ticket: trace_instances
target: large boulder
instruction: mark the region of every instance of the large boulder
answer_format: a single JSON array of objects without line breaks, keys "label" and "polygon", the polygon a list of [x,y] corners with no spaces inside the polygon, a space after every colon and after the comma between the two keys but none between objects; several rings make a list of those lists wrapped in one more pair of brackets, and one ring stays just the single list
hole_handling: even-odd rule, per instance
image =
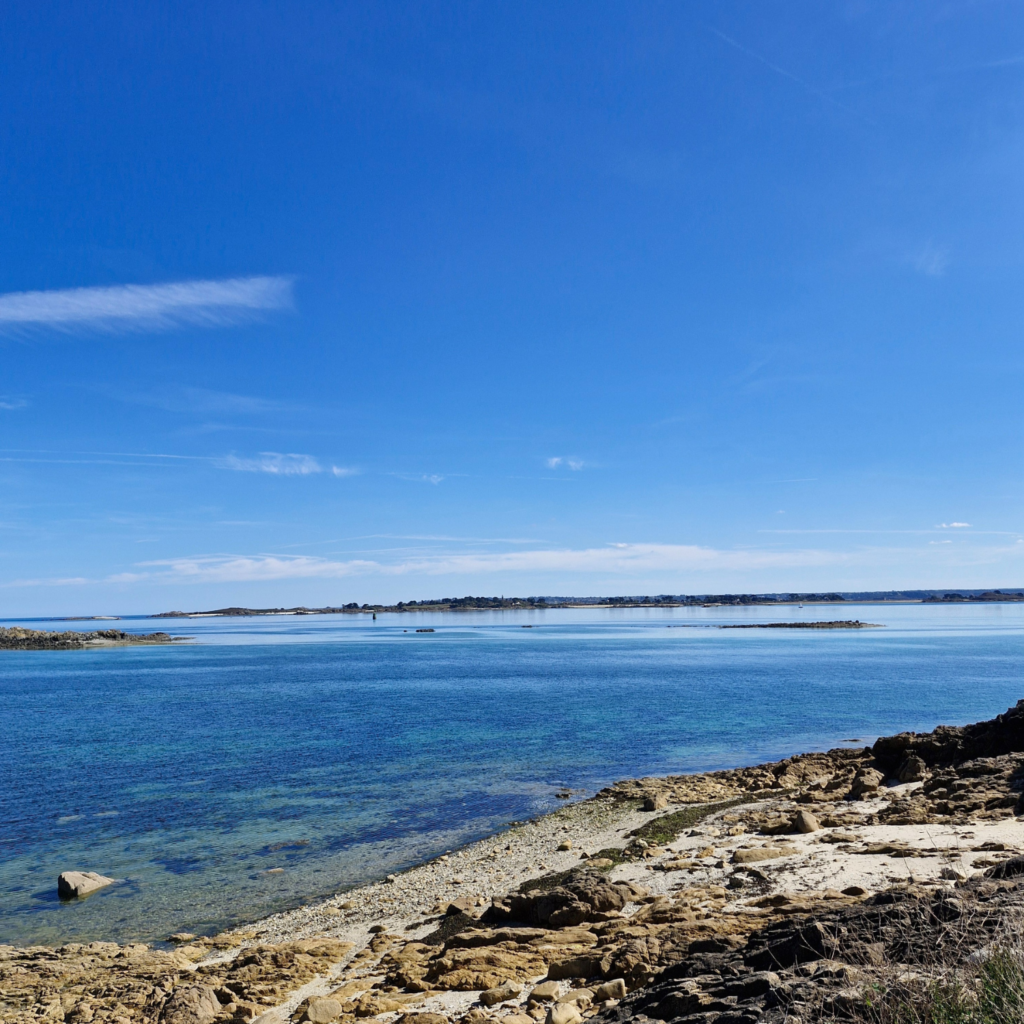
[{"label": "large boulder", "polygon": [[343,1005],[339,1000],[329,997],[312,997],[307,1002],[302,1020],[311,1024],[329,1024],[337,1019],[343,1013]]},{"label": "large boulder", "polygon": [[498,986],[481,992],[479,999],[483,1005],[489,1007],[518,997],[522,990],[522,986],[513,980],[508,980]]},{"label": "large boulder", "polygon": [[213,989],[207,986],[193,985],[175,990],[164,1004],[160,1017],[160,1024],[208,1024],[221,1012],[221,1006]]},{"label": "large boulder", "polygon": [[798,833],[807,834],[820,830],[822,826],[816,816],[805,810],[800,810],[793,820],[793,826]]},{"label": "large boulder", "polygon": [[922,758],[915,754],[910,754],[904,759],[897,772],[897,777],[901,783],[907,783],[921,781],[925,779],[928,775],[927,766]]},{"label": "large boulder", "polygon": [[535,925],[558,928],[577,926],[587,921],[601,920],[607,912],[620,910],[626,903],[646,895],[645,891],[627,882],[612,883],[599,872],[582,868],[574,870],[558,885],[551,888],[515,893],[502,904],[496,904],[485,914],[485,919],[492,921],[514,921]]},{"label": "large boulder", "polygon": [[93,872],[68,871],[61,874],[58,879],[58,894],[61,899],[67,900],[84,896],[94,891],[114,883],[116,880]]},{"label": "large boulder", "polygon": [[854,778],[849,794],[852,799],[866,799],[876,794],[884,780],[884,774],[873,768],[867,767],[858,770]]}]

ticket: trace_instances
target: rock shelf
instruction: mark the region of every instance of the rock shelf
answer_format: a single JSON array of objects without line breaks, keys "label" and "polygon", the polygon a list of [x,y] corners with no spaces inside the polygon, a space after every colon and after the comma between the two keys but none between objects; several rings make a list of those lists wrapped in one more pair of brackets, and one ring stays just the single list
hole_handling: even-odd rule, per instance
[{"label": "rock shelf", "polygon": [[623,781],[586,800],[381,881],[216,937],[174,936],[174,950],[99,942],[53,949],[0,947],[0,1019],[9,1024],[61,1020],[76,1024],[353,1023],[367,1017],[388,1024],[562,1024],[672,1021],[684,1024],[737,1024],[862,1017],[866,999],[895,984],[925,983],[937,967],[988,955],[1009,923],[1018,929],[1024,902],[1024,835],[1019,818],[1024,770],[1024,701],[989,723],[879,739],[873,747],[800,755],[777,763],[704,774]]}]

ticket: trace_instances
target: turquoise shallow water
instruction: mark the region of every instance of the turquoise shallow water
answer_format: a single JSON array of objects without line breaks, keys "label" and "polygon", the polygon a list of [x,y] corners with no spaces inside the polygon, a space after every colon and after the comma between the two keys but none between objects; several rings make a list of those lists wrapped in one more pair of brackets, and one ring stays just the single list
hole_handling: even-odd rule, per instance
[{"label": "turquoise shallow water", "polygon": [[[126,620],[118,625],[142,632],[173,627],[199,641],[183,647],[0,653],[0,943],[59,942],[74,938],[155,939],[177,930],[210,930],[278,910],[376,877],[555,806],[555,793],[564,786],[588,794],[617,778],[741,765],[898,731],[989,718],[1023,697],[1024,606],[874,606],[585,611],[336,617],[174,621]],[[884,623],[885,629],[838,632],[719,630],[717,624],[836,617]],[[125,882],[68,906],[55,899],[56,875],[70,868],[97,870]]]}]

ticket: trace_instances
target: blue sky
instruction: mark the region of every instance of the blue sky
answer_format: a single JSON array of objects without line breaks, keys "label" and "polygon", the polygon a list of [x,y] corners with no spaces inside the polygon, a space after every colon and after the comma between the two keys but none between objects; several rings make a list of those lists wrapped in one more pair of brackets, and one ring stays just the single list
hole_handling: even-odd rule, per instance
[{"label": "blue sky", "polygon": [[1024,9],[1012,2],[914,3],[214,3],[197,4],[11,3],[0,13],[0,612],[7,615],[139,612],[217,606],[345,603],[471,594],[681,593],[1024,585],[1021,386],[1024,381]]}]

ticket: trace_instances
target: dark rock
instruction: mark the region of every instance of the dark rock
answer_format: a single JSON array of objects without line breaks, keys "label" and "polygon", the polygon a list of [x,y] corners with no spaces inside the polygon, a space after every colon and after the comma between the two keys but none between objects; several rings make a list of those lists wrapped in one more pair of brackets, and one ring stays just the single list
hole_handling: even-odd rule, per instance
[{"label": "dark rock", "polygon": [[1013,877],[1024,874],[1024,856],[1017,856],[1011,858],[996,866],[989,869],[984,872],[985,877],[997,879],[1001,879]]}]

